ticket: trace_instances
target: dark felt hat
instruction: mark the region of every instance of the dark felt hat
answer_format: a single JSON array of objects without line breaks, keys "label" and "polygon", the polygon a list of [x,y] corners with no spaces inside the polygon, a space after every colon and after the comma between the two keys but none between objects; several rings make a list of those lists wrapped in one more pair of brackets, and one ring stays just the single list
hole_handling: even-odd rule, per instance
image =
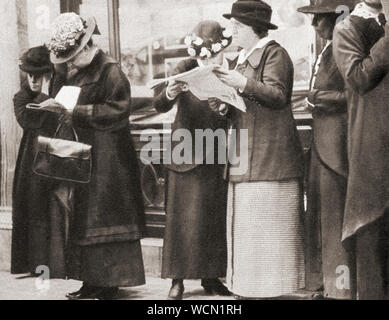
[{"label": "dark felt hat", "polygon": [[232,7],[231,13],[222,15],[226,18],[229,19],[233,18],[246,25],[253,27],[263,27],[267,29],[278,29],[278,27],[271,23],[272,12],[272,8],[268,4],[263,1],[259,0],[237,0]]},{"label": "dark felt hat", "polygon": [[[311,5],[298,8],[297,11],[304,13],[311,14],[336,13],[338,8],[340,9],[341,6],[345,6],[349,8],[351,12],[351,10],[353,10],[357,2],[360,2],[357,0],[314,0],[312,4]],[[339,13],[343,13],[340,10]]]},{"label": "dark felt hat", "polygon": [[31,48],[21,56],[19,67],[21,70],[31,74],[42,74],[50,72],[52,69],[52,65],[50,61],[49,50],[44,46],[40,46]]}]

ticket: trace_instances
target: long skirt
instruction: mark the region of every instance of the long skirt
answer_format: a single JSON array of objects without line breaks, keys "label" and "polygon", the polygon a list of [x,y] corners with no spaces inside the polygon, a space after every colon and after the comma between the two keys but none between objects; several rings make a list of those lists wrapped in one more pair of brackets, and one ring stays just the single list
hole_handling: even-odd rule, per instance
[{"label": "long skirt", "polygon": [[164,241],[162,272],[162,278],[179,279],[197,279],[225,277],[226,271],[227,256],[226,233],[226,217],[227,185],[223,178],[223,171],[222,167],[210,165],[202,165],[188,172],[180,173],[169,170],[168,175],[166,207],[167,219]]},{"label": "long skirt", "polygon": [[352,287],[356,285],[352,279],[356,276],[350,244],[343,244],[341,240],[342,234],[343,220],[347,186],[347,179],[333,171],[322,162],[314,147],[311,153],[308,190],[308,205],[305,223],[306,272],[306,287],[310,290],[316,290],[323,286],[325,297],[336,299],[351,299],[355,297],[355,293]]},{"label": "long skirt", "polygon": [[302,187],[298,180],[291,180],[287,181],[258,182],[244,183],[230,183],[228,191],[227,223],[228,257],[227,284],[230,291],[237,295],[248,298],[269,298],[290,294],[304,287],[304,259],[302,213]]},{"label": "long skirt", "polygon": [[50,197],[50,222],[49,251],[49,261],[50,277],[52,278],[80,280],[87,283],[92,286],[101,287],[128,287],[139,286],[145,284],[145,275],[140,240],[84,246],[80,246],[75,243],[72,235],[73,215],[76,214],[73,210],[73,188],[69,185],[65,183],[60,183],[53,191]]}]

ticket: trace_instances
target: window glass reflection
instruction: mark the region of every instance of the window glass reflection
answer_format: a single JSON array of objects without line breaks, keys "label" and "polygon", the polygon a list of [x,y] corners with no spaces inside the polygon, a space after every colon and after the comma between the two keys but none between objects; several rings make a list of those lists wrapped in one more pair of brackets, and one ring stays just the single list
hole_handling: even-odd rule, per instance
[{"label": "window glass reflection", "polygon": [[[233,0],[199,0],[195,1],[189,0],[133,0],[129,1],[120,1],[119,17],[122,66],[134,89],[133,96],[148,96],[152,94],[145,86],[149,80],[170,75],[175,65],[182,59],[188,56],[184,43],[184,38],[195,26],[201,20],[209,19],[218,20],[224,27],[231,28],[230,22],[222,17],[223,13],[230,12]],[[312,60],[312,48],[314,41],[314,33],[310,25],[309,19],[296,11],[297,7],[309,4],[309,0],[293,0],[287,1],[266,0],[273,8],[273,22],[279,26],[279,30],[270,33],[271,37],[280,42],[288,51],[295,65],[295,89],[306,89],[308,85]],[[229,52],[236,51],[237,48],[229,48]],[[231,52],[230,57],[235,56]]]},{"label": "window glass reflection", "polygon": [[108,11],[107,0],[83,0],[80,5],[80,15],[83,17],[88,17],[93,16],[96,18],[99,30],[102,35],[95,35],[94,38],[95,43],[105,52],[108,53],[109,51],[109,39],[108,16]]}]

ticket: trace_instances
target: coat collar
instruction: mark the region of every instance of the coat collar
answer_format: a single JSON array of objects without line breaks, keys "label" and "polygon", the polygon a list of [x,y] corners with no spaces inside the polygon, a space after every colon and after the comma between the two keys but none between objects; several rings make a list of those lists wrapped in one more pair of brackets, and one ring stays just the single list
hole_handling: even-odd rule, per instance
[{"label": "coat collar", "polygon": [[[251,66],[254,70],[258,67],[261,62],[263,55],[268,47],[272,45],[277,44],[277,42],[273,40],[270,40],[266,45],[261,48],[256,48],[246,60]],[[230,67],[230,69],[236,69],[238,65],[239,55],[232,60],[228,60]]]},{"label": "coat collar", "polygon": [[260,39],[256,45],[248,52],[246,53],[244,49],[240,51],[237,62],[238,65],[244,64],[246,61],[247,60],[249,61],[251,65],[252,65],[255,60],[251,58],[253,54],[257,51],[265,48],[268,44],[272,42],[272,39],[268,38],[270,37],[266,37],[261,39]]},{"label": "coat collar", "polygon": [[252,68],[256,69],[259,65],[262,59],[263,55],[268,47],[276,43],[274,40],[271,40],[262,47],[260,48],[256,48],[252,53],[247,59],[248,63],[250,64]]},{"label": "coat collar", "polygon": [[102,73],[108,64],[114,64],[118,63],[113,59],[105,54],[100,50],[92,61],[90,65],[85,68],[80,70],[73,78],[69,79],[70,82],[76,81],[78,86],[81,86],[89,84],[98,82],[100,78]]}]

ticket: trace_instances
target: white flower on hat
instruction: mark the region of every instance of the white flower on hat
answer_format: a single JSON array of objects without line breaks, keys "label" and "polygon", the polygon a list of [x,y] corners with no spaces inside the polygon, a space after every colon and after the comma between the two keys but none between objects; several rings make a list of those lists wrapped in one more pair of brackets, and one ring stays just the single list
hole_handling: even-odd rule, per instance
[{"label": "white flower on hat", "polygon": [[192,43],[192,37],[191,36],[187,36],[187,38],[186,36],[184,42],[186,46],[190,46]]},{"label": "white flower on hat", "polygon": [[221,43],[223,47],[229,46],[228,45],[229,41],[225,39],[223,39]]},{"label": "white flower on hat", "polygon": [[198,46],[202,45],[204,41],[199,37],[198,36],[194,42],[194,44]]},{"label": "white flower on hat", "polygon": [[188,51],[189,55],[193,57],[196,56],[196,50],[194,48],[190,47],[187,51]]},{"label": "white flower on hat", "polygon": [[222,50],[222,45],[220,43],[216,43],[212,45],[212,48],[211,48],[214,53],[217,53]]},{"label": "white flower on hat", "polygon": [[232,33],[231,30],[226,29],[226,30],[223,31],[223,37],[228,38],[232,37]]},{"label": "white flower on hat", "polygon": [[210,51],[205,47],[203,47],[201,48],[200,57],[206,57],[210,58],[212,55]]}]

